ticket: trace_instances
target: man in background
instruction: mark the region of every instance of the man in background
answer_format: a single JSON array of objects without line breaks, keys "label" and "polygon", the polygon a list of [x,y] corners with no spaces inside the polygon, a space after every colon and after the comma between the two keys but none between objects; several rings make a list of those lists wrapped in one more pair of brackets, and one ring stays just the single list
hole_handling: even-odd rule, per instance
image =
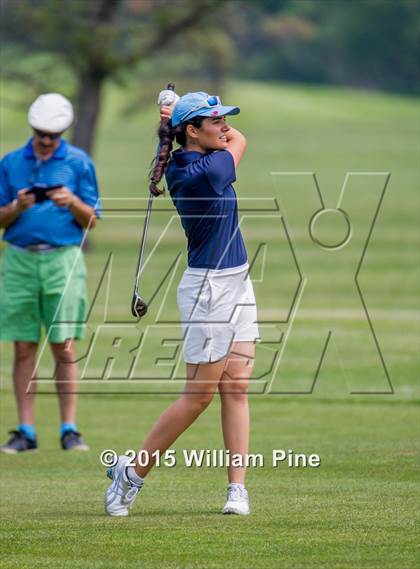
[{"label": "man in background", "polygon": [[94,166],[90,157],[83,151],[71,145],[62,138],[62,134],[72,125],[74,115],[71,103],[60,94],[50,93],[39,96],[29,108],[28,119],[34,133],[26,145],[6,155],[0,162],[0,227],[5,228],[3,239],[7,242],[0,271],[0,340],[14,341],[14,356],[13,377],[19,424],[7,443],[0,447],[0,451],[10,454],[38,449],[34,417],[36,355],[41,336],[41,326],[44,325],[55,363],[55,377],[61,417],[60,443],[64,450],[89,450],[76,426],[77,388],[77,370],[74,340],[82,338],[87,303],[86,288],[86,272],[81,245],[85,231],[95,226],[99,204],[99,197]]}]

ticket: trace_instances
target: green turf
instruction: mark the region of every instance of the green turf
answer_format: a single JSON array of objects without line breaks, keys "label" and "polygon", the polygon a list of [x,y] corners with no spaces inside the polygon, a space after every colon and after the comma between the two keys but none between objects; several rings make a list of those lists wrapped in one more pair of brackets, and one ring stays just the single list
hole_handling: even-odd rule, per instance
[{"label": "green turf", "polygon": [[[158,293],[146,321],[134,328],[129,312],[133,276],[143,218],[138,197],[146,195],[145,177],[155,144],[156,108],[148,108],[125,119],[120,113],[129,93],[108,87],[96,150],[96,162],[106,211],[93,236],[88,259],[90,295],[92,299],[111,254],[112,262],[92,310],[87,338],[77,349],[83,355],[97,327],[105,322],[90,359],[82,361],[83,377],[78,422],[93,450],[87,455],[65,455],[58,449],[58,411],[54,395],[38,395],[37,406],[40,452],[29,456],[1,456],[2,567],[78,567],[257,568],[298,567],[411,569],[417,565],[415,522],[418,484],[417,284],[417,167],[418,113],[413,99],[342,89],[312,88],[245,83],[229,85],[224,100],[241,105],[243,113],[231,121],[247,134],[249,144],[235,187],[242,201],[243,229],[250,257],[259,252],[252,275],[263,329],[251,389],[251,452],[265,454],[266,467],[250,469],[248,480],[253,515],[245,519],[219,516],[224,497],[225,474],[222,468],[187,469],[181,462],[174,469],[160,468],[151,475],[129,519],[108,519],[102,513],[102,497],[107,484],[99,460],[100,450],[137,448],[152,422],[176,395],[151,395],[156,391],[178,392],[182,386],[182,365],[171,383],[158,381],[170,376],[174,362],[155,364],[154,355],[171,358],[175,347],[158,345],[163,337],[179,337],[175,292],[185,261],[184,252],[171,282]],[[390,390],[353,279],[386,175],[351,177],[343,208],[352,213],[353,237],[344,249],[325,255],[308,240],[307,215],[319,208],[310,176],[276,177],[271,172],[315,172],[327,207],[335,207],[346,172],[391,172],[391,176],[358,279],[395,394],[391,395],[351,395],[352,391]],[[185,247],[182,231],[169,203],[162,200],[153,215],[148,249],[167,230],[150,262],[143,285],[148,299],[170,264]],[[175,445],[179,455],[183,448],[222,448],[217,401]],[[16,423],[11,381],[11,345],[2,345],[1,437]],[[269,458],[273,447],[320,454],[322,462],[318,469],[271,468]],[[27,135],[24,113],[3,109],[1,119],[1,153],[20,145]],[[275,197],[279,200],[302,274],[307,280],[293,326],[285,322],[299,278],[278,211],[272,209]],[[312,395],[262,395],[264,391],[310,391],[325,336],[331,328],[334,332]],[[39,360],[40,391],[52,393],[50,357],[45,353]],[[316,229],[326,242],[341,236],[340,222],[327,221]],[[132,351],[148,325],[158,322],[161,328],[152,329],[136,363]],[[122,349],[111,351],[113,337],[122,337]],[[285,349],[278,369],[271,366],[283,345]],[[288,339],[281,344],[275,339],[282,330]],[[111,352],[116,361],[105,361]]]}]

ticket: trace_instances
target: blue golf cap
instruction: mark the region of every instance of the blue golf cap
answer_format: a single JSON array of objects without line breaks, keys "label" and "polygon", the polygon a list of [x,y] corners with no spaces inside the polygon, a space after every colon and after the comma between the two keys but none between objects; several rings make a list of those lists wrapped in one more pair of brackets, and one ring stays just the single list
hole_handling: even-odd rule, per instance
[{"label": "blue golf cap", "polygon": [[235,115],[240,113],[240,107],[227,106],[221,105],[221,99],[217,96],[212,96],[204,92],[195,92],[193,93],[188,93],[180,98],[174,107],[171,119],[172,126],[174,127],[197,116],[214,117],[229,115]]}]

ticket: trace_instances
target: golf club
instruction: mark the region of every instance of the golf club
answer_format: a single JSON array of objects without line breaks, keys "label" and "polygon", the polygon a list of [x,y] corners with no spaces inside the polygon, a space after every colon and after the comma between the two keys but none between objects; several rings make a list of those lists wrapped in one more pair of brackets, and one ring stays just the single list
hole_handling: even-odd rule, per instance
[{"label": "golf club", "polygon": [[[139,294],[139,288],[143,257],[148,228],[150,220],[150,216],[153,202],[153,194],[150,193],[148,203],[141,241],[136,273],[134,289],[131,307],[132,315],[137,318],[141,318],[147,313],[148,307],[146,302]],[[176,86],[172,83],[168,83],[167,90],[174,92]],[[160,150],[160,145],[159,143],[156,154],[155,163],[158,161]],[[160,104],[170,104],[165,98]]]}]

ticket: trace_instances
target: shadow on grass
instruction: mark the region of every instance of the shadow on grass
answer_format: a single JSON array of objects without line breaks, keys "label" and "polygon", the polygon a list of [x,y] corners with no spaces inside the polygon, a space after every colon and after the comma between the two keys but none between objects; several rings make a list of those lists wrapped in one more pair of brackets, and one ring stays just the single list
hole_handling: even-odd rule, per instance
[{"label": "shadow on grass", "polygon": [[37,520],[42,519],[67,519],[71,518],[96,519],[99,521],[115,519],[121,518],[125,519],[130,518],[153,518],[175,516],[183,517],[188,516],[206,517],[210,516],[212,517],[216,516],[221,518],[236,517],[240,516],[224,516],[219,509],[194,509],[188,510],[184,509],[174,510],[165,509],[142,511],[136,510],[132,512],[127,516],[109,516],[99,511],[95,512],[89,511],[83,511],[67,510],[51,512],[52,511],[36,511]]}]

